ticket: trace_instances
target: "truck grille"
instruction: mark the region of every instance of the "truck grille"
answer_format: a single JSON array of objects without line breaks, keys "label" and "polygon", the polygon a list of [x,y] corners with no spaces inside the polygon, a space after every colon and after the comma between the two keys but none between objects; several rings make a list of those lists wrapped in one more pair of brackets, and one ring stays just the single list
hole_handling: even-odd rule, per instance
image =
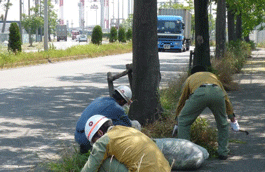
[{"label": "truck grille", "polygon": [[168,40],[172,40],[172,39],[176,40],[177,39],[181,39],[181,37],[179,36],[158,36],[158,39]]}]

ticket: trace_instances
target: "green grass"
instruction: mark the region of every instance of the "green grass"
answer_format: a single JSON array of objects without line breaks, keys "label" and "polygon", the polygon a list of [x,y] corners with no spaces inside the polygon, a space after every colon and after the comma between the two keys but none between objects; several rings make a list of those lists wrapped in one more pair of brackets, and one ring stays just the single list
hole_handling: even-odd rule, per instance
[{"label": "green grass", "polygon": [[229,142],[230,143],[244,144],[248,143],[245,141],[233,139],[230,139]]},{"label": "green grass", "polygon": [[1,52],[0,55],[0,68],[9,68],[18,66],[22,66],[35,64],[48,63],[49,61],[56,62],[54,61],[72,60],[84,58],[90,58],[109,55],[120,54],[130,52],[132,51],[132,44],[133,43],[130,42],[126,43],[122,43],[124,44],[117,43],[98,45],[91,44],[74,46],[69,48],[65,50],[57,50],[53,48],[52,48],[47,51],[33,52],[27,53],[23,52],[16,54],[9,52]]},{"label": "green grass", "polygon": [[265,48],[265,41],[264,41],[260,43],[257,43],[257,47],[261,48]]},{"label": "green grass", "polygon": [[54,160],[42,165],[44,169],[48,171],[59,172],[80,172],[87,160],[89,156],[90,152],[89,152],[86,154],[80,154],[78,149],[74,146],[72,147],[75,149],[70,149],[66,147],[64,149],[62,152],[61,157],[62,158],[58,160]]}]

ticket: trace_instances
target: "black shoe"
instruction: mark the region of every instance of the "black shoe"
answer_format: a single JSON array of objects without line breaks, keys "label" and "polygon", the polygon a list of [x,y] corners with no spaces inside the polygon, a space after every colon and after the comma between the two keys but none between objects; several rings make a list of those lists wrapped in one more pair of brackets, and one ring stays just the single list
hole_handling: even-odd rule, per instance
[{"label": "black shoe", "polygon": [[225,160],[229,157],[228,156],[220,155],[217,157],[221,160]]}]

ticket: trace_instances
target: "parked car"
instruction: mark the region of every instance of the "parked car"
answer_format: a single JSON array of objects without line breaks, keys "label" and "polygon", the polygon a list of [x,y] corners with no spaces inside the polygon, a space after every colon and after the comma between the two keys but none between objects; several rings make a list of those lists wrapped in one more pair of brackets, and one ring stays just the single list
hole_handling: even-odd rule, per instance
[{"label": "parked car", "polygon": [[78,39],[79,39],[79,42],[87,42],[87,35],[80,35]]}]

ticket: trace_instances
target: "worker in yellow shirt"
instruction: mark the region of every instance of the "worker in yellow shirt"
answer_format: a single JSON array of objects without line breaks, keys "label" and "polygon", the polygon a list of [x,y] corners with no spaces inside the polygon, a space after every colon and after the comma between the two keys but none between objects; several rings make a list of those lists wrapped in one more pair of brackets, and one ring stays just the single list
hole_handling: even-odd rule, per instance
[{"label": "worker in yellow shirt", "polygon": [[165,158],[163,154],[157,146],[156,143],[147,136],[140,131],[131,127],[128,127],[119,125],[113,126],[112,120],[102,115],[95,115],[89,118],[85,126],[85,134],[90,143],[93,145],[89,158],[82,170],[82,172],[112,171],[127,172],[170,172],[171,170],[169,163]]},{"label": "worker in yellow shirt", "polygon": [[227,116],[231,122],[231,126],[234,131],[239,131],[239,125],[235,117],[231,103],[226,92],[223,87],[222,83],[218,80],[217,76],[212,73],[206,71],[206,70],[203,66],[197,65],[199,66],[194,66],[191,70],[191,75],[187,79],[184,84],[183,90],[177,106],[176,115],[177,124],[174,126],[173,133],[177,131],[178,133],[178,138],[190,140],[190,128],[192,124],[204,109],[207,107],[211,110],[215,118],[217,124],[218,134],[218,149],[219,159],[223,160],[227,159],[229,150],[228,145],[229,129],[228,125]]}]

